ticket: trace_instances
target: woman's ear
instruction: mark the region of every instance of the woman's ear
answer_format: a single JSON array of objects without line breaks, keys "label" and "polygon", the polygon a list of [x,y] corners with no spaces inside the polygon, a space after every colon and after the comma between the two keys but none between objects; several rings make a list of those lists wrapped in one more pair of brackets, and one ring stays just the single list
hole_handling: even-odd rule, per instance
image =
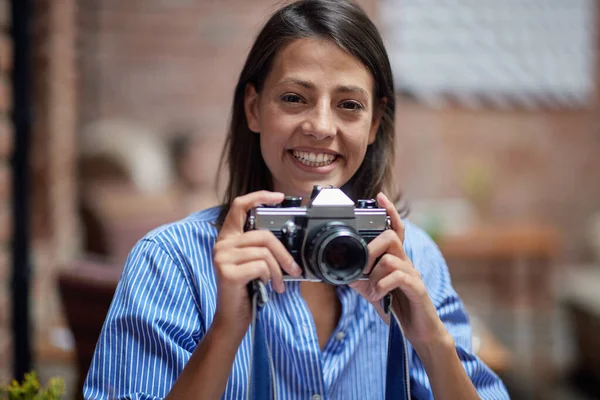
[{"label": "woman's ear", "polygon": [[377,132],[381,123],[381,121],[385,112],[385,108],[387,103],[387,98],[383,97],[379,101],[375,106],[374,109],[372,123],[370,128],[368,145],[372,144],[376,138]]},{"label": "woman's ear", "polygon": [[244,102],[244,106],[248,128],[253,132],[258,133],[260,132],[259,125],[259,114],[258,110],[259,102],[259,97],[253,84],[249,83],[245,86]]}]

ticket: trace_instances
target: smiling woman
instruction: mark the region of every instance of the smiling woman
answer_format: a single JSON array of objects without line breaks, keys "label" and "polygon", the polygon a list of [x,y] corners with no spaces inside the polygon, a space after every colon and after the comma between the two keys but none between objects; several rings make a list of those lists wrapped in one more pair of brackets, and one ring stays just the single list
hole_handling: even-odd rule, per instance
[{"label": "smiling woman", "polygon": [[[224,152],[229,169],[229,181],[223,204],[151,232],[134,248],[126,264],[86,382],[87,399],[160,399],[238,399],[255,395],[258,383],[251,371],[272,371],[271,379],[264,378],[276,398],[284,399],[398,399],[504,399],[508,396],[500,379],[472,353],[469,321],[459,297],[453,289],[445,262],[432,240],[421,230],[403,219],[385,193],[395,196],[392,174],[395,106],[392,77],[387,55],[377,30],[359,6],[343,0],[301,0],[281,8],[269,19],[248,55],[234,94],[230,128]],[[388,229],[382,230],[369,242],[357,275],[365,279],[331,284],[297,279],[303,271],[278,235],[296,231],[287,224],[281,231],[244,228],[249,211],[261,205],[280,205],[285,195],[308,198],[315,184],[341,187],[348,206],[359,198],[377,207]],[[249,329],[253,314],[247,286],[258,279],[264,283],[269,301],[260,309],[260,319]],[[341,270],[359,256],[339,247],[329,261]],[[266,353],[264,363],[249,371],[249,360]],[[391,309],[394,319],[384,312],[380,300],[392,297]],[[329,225],[316,218],[319,229]],[[262,336],[267,340],[254,342],[254,338]],[[337,207],[328,205],[326,213]]]}]

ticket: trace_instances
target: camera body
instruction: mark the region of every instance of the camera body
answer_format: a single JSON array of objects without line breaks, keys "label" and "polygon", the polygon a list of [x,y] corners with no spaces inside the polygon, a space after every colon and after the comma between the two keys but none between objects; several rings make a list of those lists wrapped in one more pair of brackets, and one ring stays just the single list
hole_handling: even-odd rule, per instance
[{"label": "camera body", "polygon": [[360,279],[367,279],[363,272],[368,262],[368,251],[367,244],[385,230],[390,228],[390,220],[384,208],[379,208],[375,199],[358,200],[356,204],[339,188],[315,186],[311,195],[311,199],[306,206],[301,206],[302,198],[286,197],[281,204],[270,206],[260,206],[250,210],[245,226],[246,230],[262,229],[269,230],[281,241],[304,272],[297,278],[284,273],[284,280],[311,281],[324,282],[334,285],[348,284]]}]

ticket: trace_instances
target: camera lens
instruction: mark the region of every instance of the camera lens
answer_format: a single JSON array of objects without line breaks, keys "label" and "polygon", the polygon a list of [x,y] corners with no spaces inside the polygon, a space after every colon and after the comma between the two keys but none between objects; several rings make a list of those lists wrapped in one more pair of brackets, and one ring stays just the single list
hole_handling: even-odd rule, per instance
[{"label": "camera lens", "polygon": [[366,259],[367,255],[363,248],[361,243],[351,236],[344,235],[335,237],[324,246],[322,250],[322,264],[326,265],[329,270],[343,279],[347,279],[354,276],[357,272],[362,272],[367,260]]},{"label": "camera lens", "polygon": [[325,282],[337,285],[350,283],[358,279],[362,274],[368,259],[368,253],[367,244],[353,228],[340,222],[331,222],[320,227],[309,234],[305,256],[313,273]]}]

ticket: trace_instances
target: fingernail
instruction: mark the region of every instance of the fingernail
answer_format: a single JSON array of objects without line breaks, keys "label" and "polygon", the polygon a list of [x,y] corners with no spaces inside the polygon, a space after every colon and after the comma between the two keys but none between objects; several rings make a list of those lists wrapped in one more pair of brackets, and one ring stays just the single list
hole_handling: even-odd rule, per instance
[{"label": "fingernail", "polygon": [[278,293],[281,294],[285,291],[285,287],[283,282],[277,282],[276,287],[277,288],[275,288]]},{"label": "fingernail", "polygon": [[291,266],[293,273],[295,276],[299,276],[302,272],[302,270],[298,264],[294,261],[293,263],[292,261],[292,266]]}]

